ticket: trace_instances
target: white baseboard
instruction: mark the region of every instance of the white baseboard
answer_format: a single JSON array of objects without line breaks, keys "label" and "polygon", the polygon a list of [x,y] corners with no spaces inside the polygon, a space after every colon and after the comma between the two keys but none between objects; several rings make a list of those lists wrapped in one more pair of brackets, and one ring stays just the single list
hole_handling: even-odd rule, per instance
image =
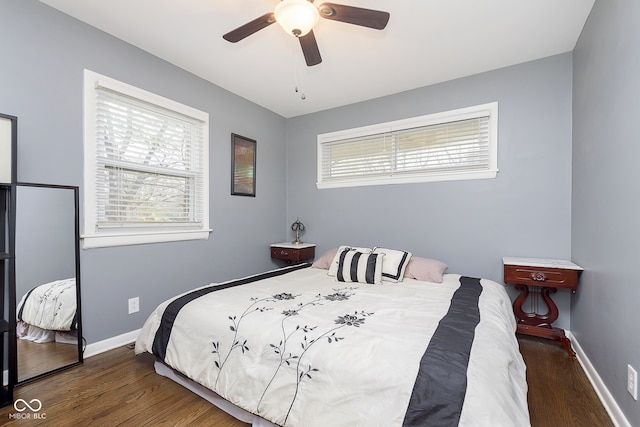
[{"label": "white baseboard", "polygon": [[584,352],[576,338],[567,330],[565,335],[570,339],[578,360],[595,390],[601,401],[616,427],[632,427],[622,411],[597,372]]},{"label": "white baseboard", "polygon": [[113,349],[119,347],[129,344],[135,341],[140,333],[140,329],[133,331],[110,338],[94,343],[87,345],[84,352],[84,359]]}]

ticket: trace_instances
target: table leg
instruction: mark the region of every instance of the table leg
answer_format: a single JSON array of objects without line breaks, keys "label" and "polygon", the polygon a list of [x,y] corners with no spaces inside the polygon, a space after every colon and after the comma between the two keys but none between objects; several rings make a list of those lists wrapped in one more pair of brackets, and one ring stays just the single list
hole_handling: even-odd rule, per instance
[{"label": "table leg", "polygon": [[[517,332],[520,333],[552,339],[560,342],[569,355],[575,356],[575,352],[572,350],[570,341],[566,336],[564,330],[552,326],[552,323],[557,320],[559,312],[557,306],[551,298],[550,294],[555,293],[558,289],[549,287],[540,287],[539,294],[547,308],[547,313],[527,312],[523,310],[522,305],[531,295],[528,285],[516,285],[516,288],[520,290],[520,295],[514,300],[513,307],[514,313],[518,319]],[[534,296],[538,298],[538,293],[534,291]]]}]

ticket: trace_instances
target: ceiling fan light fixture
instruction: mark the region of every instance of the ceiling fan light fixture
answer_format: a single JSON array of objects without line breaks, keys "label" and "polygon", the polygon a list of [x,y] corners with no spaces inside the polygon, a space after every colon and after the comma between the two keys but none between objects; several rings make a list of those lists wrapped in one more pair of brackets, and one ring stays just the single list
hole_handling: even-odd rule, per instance
[{"label": "ceiling fan light fixture", "polygon": [[313,4],[306,0],[282,0],[276,7],[274,11],[275,19],[289,35],[297,37],[301,37],[309,33],[319,20],[319,14],[318,10]]}]

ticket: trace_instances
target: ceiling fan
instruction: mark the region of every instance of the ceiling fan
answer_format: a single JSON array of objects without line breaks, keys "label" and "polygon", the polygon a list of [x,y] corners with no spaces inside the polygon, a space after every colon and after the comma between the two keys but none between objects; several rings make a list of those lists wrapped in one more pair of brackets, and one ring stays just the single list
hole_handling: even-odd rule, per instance
[{"label": "ceiling fan", "polygon": [[322,60],[313,30],[320,17],[351,24],[381,30],[385,28],[391,14],[387,12],[331,3],[324,3],[317,7],[313,4],[313,0],[282,0],[275,8],[273,12],[267,13],[223,35],[224,40],[235,43],[276,22],[280,24],[286,32],[299,40],[307,65],[312,66],[319,64]]}]

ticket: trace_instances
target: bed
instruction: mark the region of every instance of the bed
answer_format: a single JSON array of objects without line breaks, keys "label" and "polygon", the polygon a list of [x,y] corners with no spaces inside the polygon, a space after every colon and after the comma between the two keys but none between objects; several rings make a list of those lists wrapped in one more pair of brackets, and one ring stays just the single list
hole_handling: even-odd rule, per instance
[{"label": "bed", "polygon": [[[233,281],[205,286],[163,302],[147,319],[136,342],[136,353],[148,352],[156,355],[156,371],[184,385],[243,421],[256,426],[530,426],[526,397],[527,389],[524,364],[515,336],[516,324],[504,286],[493,281],[445,273],[436,278],[410,274],[406,255],[398,268],[398,254],[387,251],[378,257],[369,250],[354,260],[353,254],[360,253],[359,248],[339,247],[327,265],[319,263],[289,266]],[[390,268],[381,268],[385,255]]]},{"label": "bed", "polygon": [[29,340],[36,343],[55,342],[77,344],[77,318],[76,295],[76,278],[57,280],[40,285],[33,288],[22,296],[16,308],[17,322],[17,334],[18,338]]}]

